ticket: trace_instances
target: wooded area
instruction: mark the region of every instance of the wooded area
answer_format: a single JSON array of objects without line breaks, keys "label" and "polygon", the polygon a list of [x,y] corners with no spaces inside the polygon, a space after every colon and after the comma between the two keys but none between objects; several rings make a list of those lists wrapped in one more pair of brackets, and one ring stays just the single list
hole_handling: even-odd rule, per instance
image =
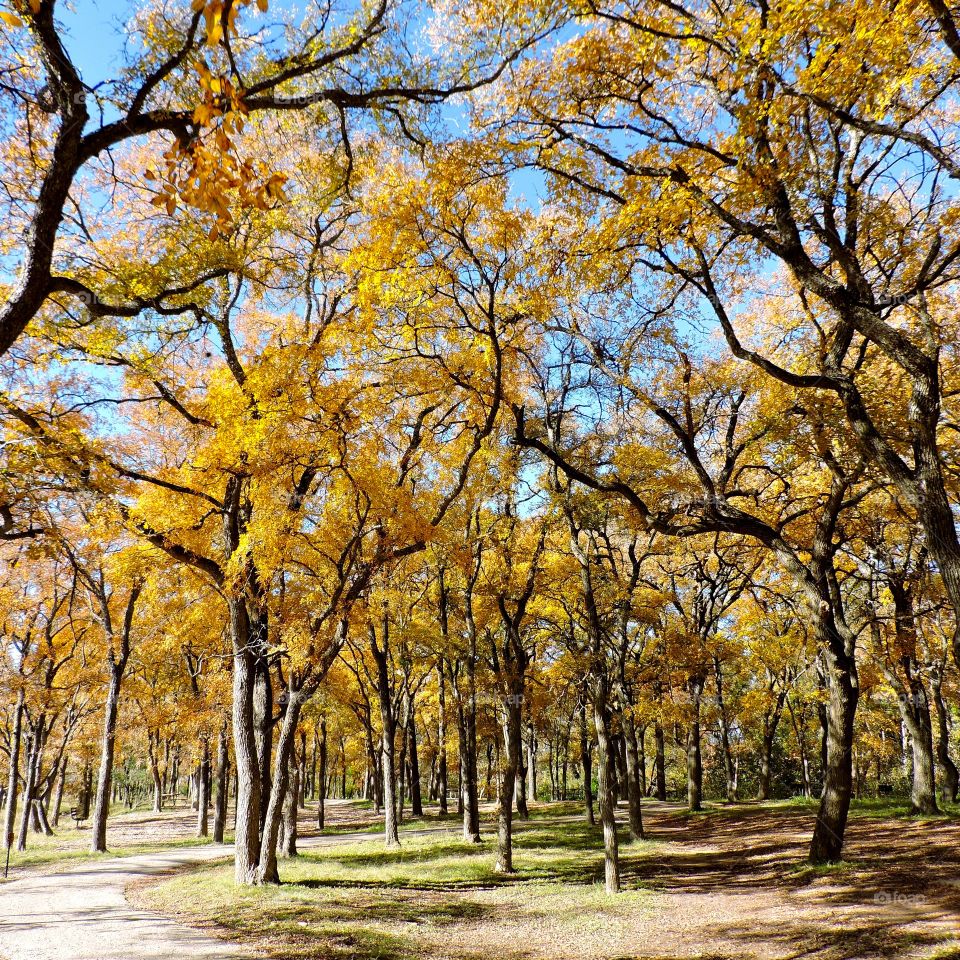
[{"label": "wooded area", "polygon": [[960,664],[960,372],[958,368],[960,12],[941,0],[902,5],[861,0],[553,0],[501,3],[312,2],[301,12],[264,0],[154,0],[130,15],[124,68],[106,84],[85,81],[53,0],[6,0],[0,42],[1,183],[0,424],[0,741],[4,848],[21,850],[68,818],[89,823],[93,851],[109,849],[111,803],[162,809],[192,801],[199,835],[233,840],[236,885],[278,884],[297,844],[298,808],[330,798],[366,798],[383,820],[386,847],[402,843],[398,824],[428,807],[462,818],[463,839],[480,843],[482,806],[496,802],[495,871],[515,871],[514,828],[536,802],[576,800],[597,835],[607,894],[621,891],[620,846],[643,838],[645,803],[818,797],[808,856],[813,866],[840,862],[853,799],[904,795],[919,815],[954,809],[958,791]]}]

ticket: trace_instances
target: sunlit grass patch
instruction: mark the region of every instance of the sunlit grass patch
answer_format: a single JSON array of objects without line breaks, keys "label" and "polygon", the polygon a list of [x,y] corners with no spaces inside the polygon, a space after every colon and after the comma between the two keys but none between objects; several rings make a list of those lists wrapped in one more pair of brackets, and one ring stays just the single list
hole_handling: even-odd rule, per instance
[{"label": "sunlit grass patch", "polygon": [[474,845],[451,833],[404,837],[400,850],[387,850],[375,840],[340,844],[307,851],[281,863],[282,885],[263,888],[235,888],[231,867],[203,866],[139,891],[137,895],[149,908],[215,924],[239,939],[254,941],[270,956],[284,958],[379,958],[524,956],[534,944],[566,951],[580,940],[590,945],[591,956],[623,956],[637,922],[647,919],[656,895],[631,880],[631,866],[650,854],[653,843],[623,844],[624,894],[607,897],[602,886],[602,852],[599,829],[585,824],[555,821],[542,816],[516,825],[514,875],[495,873],[493,838]]}]

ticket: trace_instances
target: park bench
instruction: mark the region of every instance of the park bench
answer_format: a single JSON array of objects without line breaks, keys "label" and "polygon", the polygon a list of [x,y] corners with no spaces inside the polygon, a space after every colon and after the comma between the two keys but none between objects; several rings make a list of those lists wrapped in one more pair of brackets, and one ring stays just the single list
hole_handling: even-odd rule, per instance
[{"label": "park bench", "polygon": [[69,810],[69,814],[75,823],[76,828],[79,829],[82,823],[88,818],[89,813],[75,807]]}]

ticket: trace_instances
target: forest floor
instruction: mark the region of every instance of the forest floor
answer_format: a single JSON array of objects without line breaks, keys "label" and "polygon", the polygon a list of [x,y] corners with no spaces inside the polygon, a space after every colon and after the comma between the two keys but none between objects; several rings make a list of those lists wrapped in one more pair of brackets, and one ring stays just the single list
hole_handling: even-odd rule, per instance
[{"label": "forest floor", "polygon": [[573,805],[538,805],[530,822],[517,823],[514,877],[493,873],[491,822],[485,825],[485,844],[467,845],[453,832],[408,837],[399,852],[356,840],[311,850],[281,864],[282,886],[265,890],[236,889],[229,866],[203,865],[160,882],[148,881],[127,890],[133,902],[244,945],[276,960],[479,960],[496,956],[516,960],[608,960],[641,957],[724,960],[798,958],[830,959],[931,957],[960,959],[960,820],[953,817],[911,818],[889,803],[860,805],[851,816],[844,863],[819,871],[804,865],[815,807],[793,803],[718,805],[693,816],[678,806],[649,803],[644,810],[649,840],[621,846],[625,893],[611,899],[603,893],[600,830],[586,825]]}]

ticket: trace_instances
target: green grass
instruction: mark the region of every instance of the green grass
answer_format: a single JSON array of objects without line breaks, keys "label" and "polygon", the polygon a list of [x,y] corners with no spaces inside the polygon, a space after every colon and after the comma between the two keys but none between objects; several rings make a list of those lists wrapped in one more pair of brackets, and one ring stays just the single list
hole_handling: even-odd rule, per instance
[{"label": "green grass", "polygon": [[599,828],[556,818],[556,810],[517,824],[514,848],[515,875],[495,873],[493,839],[474,845],[451,833],[403,837],[400,850],[389,850],[374,840],[325,846],[280,863],[281,886],[261,888],[235,888],[231,867],[204,865],[137,893],[150,908],[217,924],[235,939],[254,941],[268,956],[294,960],[347,960],[408,960],[423,956],[483,957],[509,955],[525,944],[580,940],[603,953],[625,956],[631,925],[647,918],[656,895],[631,879],[631,869],[655,850],[653,843],[623,844],[621,855],[626,892],[617,898],[606,897],[602,885],[602,847]]},{"label": "green grass", "polygon": [[912,810],[908,797],[865,798],[852,801],[850,815],[861,818],[882,819],[941,820],[952,820],[960,817],[960,805],[954,804],[939,804],[940,812],[936,814],[925,814],[917,813]]}]

